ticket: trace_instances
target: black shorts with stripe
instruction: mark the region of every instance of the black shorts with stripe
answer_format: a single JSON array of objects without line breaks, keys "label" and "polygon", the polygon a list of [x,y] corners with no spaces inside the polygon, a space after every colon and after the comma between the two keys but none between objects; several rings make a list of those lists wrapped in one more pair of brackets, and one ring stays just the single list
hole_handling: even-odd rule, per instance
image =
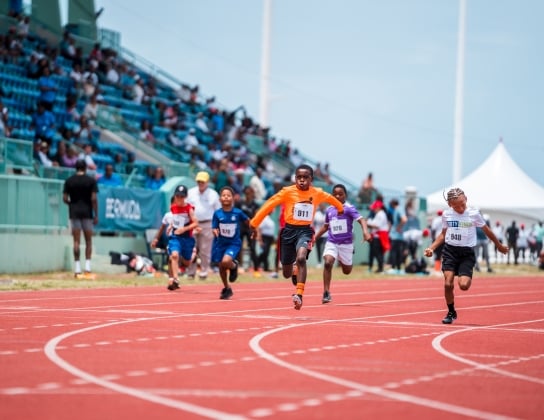
[{"label": "black shorts with stripe", "polygon": [[472,247],[453,246],[445,243],[442,253],[442,271],[453,271],[455,275],[473,277],[473,271],[476,261],[475,253]]},{"label": "black shorts with stripe", "polygon": [[311,244],[314,233],[314,231],[311,225],[301,226],[287,224],[280,232],[280,261],[282,265],[288,265],[293,264],[296,260],[298,248],[305,247],[308,251],[307,258],[311,250]]}]

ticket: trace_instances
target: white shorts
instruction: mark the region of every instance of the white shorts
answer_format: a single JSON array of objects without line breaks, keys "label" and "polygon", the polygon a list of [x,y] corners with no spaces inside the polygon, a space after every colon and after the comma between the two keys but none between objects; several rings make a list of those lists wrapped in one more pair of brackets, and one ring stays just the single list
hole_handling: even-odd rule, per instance
[{"label": "white shorts", "polygon": [[353,264],[354,244],[335,244],[331,242],[327,241],[324,249],[323,256],[331,256],[333,257],[344,265],[350,266]]}]

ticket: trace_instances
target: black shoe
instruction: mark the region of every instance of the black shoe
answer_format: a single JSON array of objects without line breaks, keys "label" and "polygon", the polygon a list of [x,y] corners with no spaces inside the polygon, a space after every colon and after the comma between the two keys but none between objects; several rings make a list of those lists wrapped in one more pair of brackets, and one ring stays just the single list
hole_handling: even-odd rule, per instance
[{"label": "black shoe", "polygon": [[233,260],[234,264],[235,262],[235,267],[230,269],[229,274],[229,282],[235,282],[238,276],[238,264],[239,264],[237,260]]},{"label": "black shoe", "polygon": [[180,288],[178,280],[174,279],[167,287],[168,290],[172,291],[176,290]]},{"label": "black shoe", "polygon": [[223,288],[220,295],[220,299],[225,300],[229,299],[233,296],[233,292],[231,288]]},{"label": "black shoe", "polygon": [[488,273],[492,273],[493,272],[492,268],[489,267],[487,270]]},{"label": "black shoe", "polygon": [[292,300],[294,305],[294,309],[299,310],[301,309],[302,305],[302,295],[297,294],[293,294],[295,295],[292,295]]},{"label": "black shoe", "polygon": [[332,296],[331,296],[329,291],[325,291],[323,294],[322,303],[324,304],[328,303],[332,301]]},{"label": "black shoe", "polygon": [[456,311],[449,311],[446,316],[442,321],[443,324],[452,324],[454,320],[458,319],[457,318],[457,314]]},{"label": "black shoe", "polygon": [[291,277],[292,279],[292,284],[295,286],[297,286],[297,282],[298,268],[296,264],[294,264],[293,267],[293,273]]}]

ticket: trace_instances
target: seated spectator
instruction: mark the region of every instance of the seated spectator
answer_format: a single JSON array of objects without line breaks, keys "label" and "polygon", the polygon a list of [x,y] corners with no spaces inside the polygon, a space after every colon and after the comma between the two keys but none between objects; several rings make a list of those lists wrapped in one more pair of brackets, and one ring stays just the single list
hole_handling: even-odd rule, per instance
[{"label": "seated spectator", "polygon": [[45,167],[49,167],[58,166],[58,163],[51,160],[49,156],[49,144],[44,141],[40,142],[35,142],[35,157],[38,162]]},{"label": "seated spectator", "polygon": [[83,86],[84,78],[81,66],[79,63],[73,62],[72,69],[69,75],[69,77],[72,83],[72,87],[71,90],[74,95],[78,98],[83,92]]},{"label": "seated spectator", "polygon": [[63,37],[59,45],[60,53],[63,57],[69,60],[73,60],[75,58],[76,54],[75,41],[69,32],[65,31],[63,34]]},{"label": "seated spectator", "polygon": [[67,146],[67,147],[65,156],[62,159],[62,163],[61,161],[60,166],[68,168],[75,168],[77,160],[78,160],[78,153],[74,145],[71,145]]},{"label": "seated spectator", "polygon": [[140,104],[142,104],[144,99],[145,94],[145,90],[144,81],[141,77],[138,77],[136,81],[136,82],[132,88],[132,99],[135,103]]},{"label": "seated spectator", "polygon": [[122,186],[123,184],[121,177],[116,173],[114,172],[114,168],[112,164],[106,164],[104,173],[97,181],[98,184],[108,186]]},{"label": "seated spectator", "polygon": [[79,125],[74,131],[74,135],[77,144],[82,146],[87,143],[90,143],[93,139],[92,129],[86,116],[82,115],[80,118]]},{"label": "seated spectator", "polygon": [[358,194],[358,199],[361,204],[370,204],[375,198],[379,192],[374,186],[373,181],[373,174],[369,173],[366,178],[363,182]]},{"label": "seated spectator", "polygon": [[66,110],[65,110],[67,117],[65,123],[74,123],[74,124],[79,122],[81,116],[77,108],[77,102],[75,97],[71,95],[67,97],[66,102]]},{"label": "seated spectator", "polygon": [[58,89],[57,84],[51,76],[49,65],[42,68],[42,76],[38,80],[38,87],[40,91],[39,100],[44,106],[48,111],[52,111],[54,103],[56,99],[57,91]]},{"label": "seated spectator", "polygon": [[153,190],[159,190],[166,181],[166,179],[163,168],[159,166],[154,168],[150,177],[148,174],[148,177],[145,183],[145,188],[147,188]]},{"label": "seated spectator", "polygon": [[85,161],[87,165],[87,169],[91,171],[95,171],[97,170],[97,166],[92,157],[92,156],[94,152],[91,144],[86,144],[83,149],[83,150],[84,151],[79,154],[79,159]]},{"label": "seated spectator", "polygon": [[140,126],[140,139],[143,140],[151,145],[153,145],[156,143],[156,139],[152,131],[153,128],[149,120],[145,119],[141,121]]},{"label": "seated spectator", "polygon": [[97,93],[95,92],[88,100],[88,101],[85,106],[83,111],[83,115],[86,117],[89,122],[90,123],[94,123],[92,122],[96,121],[98,110],[99,104],[97,98]]},{"label": "seated spectator", "polygon": [[2,101],[1,96],[0,98],[0,137],[10,137],[11,132],[11,128],[8,124],[9,116],[9,111],[7,107],[5,107]]},{"label": "seated spectator", "polygon": [[32,120],[31,127],[35,132],[35,141],[44,141],[50,144],[53,142],[54,137],[56,133],[56,122],[54,114],[50,111],[46,110],[43,103],[39,102],[38,105],[37,112],[33,115]]}]

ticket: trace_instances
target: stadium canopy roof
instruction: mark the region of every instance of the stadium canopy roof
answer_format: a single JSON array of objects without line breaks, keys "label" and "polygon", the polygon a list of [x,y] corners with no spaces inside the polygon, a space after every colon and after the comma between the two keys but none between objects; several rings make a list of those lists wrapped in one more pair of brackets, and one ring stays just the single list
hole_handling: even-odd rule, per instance
[{"label": "stadium canopy roof", "polygon": [[488,214],[492,221],[499,221],[508,225],[514,220],[518,223],[534,223],[544,219],[544,188],[528,176],[512,159],[501,140],[489,157],[476,169],[456,184],[431,194],[427,196],[427,208],[430,213],[448,207],[443,195],[451,188],[456,187],[463,189],[467,197],[469,206],[479,208],[483,214]]}]

